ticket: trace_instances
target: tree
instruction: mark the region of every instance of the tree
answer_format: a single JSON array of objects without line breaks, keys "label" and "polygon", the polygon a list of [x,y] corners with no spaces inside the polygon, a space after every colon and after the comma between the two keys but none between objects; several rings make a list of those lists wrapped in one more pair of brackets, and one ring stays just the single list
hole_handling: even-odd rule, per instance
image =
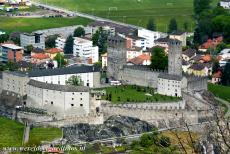
[{"label": "tree", "polygon": [[67,54],[73,54],[74,37],[73,39],[72,35],[69,35],[66,40],[64,48],[64,53]]},{"label": "tree", "polygon": [[92,38],[93,44],[94,45],[99,47],[99,53],[105,53],[103,52],[107,51],[107,41],[108,35],[109,35],[107,31],[103,30],[101,26],[95,33]]},{"label": "tree", "polygon": [[212,73],[216,73],[220,68],[220,66],[218,60],[214,60],[213,66],[212,69]]},{"label": "tree", "polygon": [[188,22],[186,22],[188,21],[184,22],[183,26],[185,31],[189,30],[188,29]]},{"label": "tree", "polygon": [[165,136],[161,136],[160,141],[160,145],[162,145],[164,147],[169,147],[171,145],[170,138]]},{"label": "tree", "polygon": [[228,61],[224,68],[224,69],[222,73],[221,81],[222,85],[229,86],[230,86],[230,61]]},{"label": "tree", "polygon": [[85,36],[85,32],[84,28],[80,27],[79,27],[75,29],[74,33],[74,37],[80,37]]},{"label": "tree", "polygon": [[153,69],[165,70],[167,68],[168,64],[168,58],[166,54],[165,54],[163,49],[159,47],[157,47],[153,49],[151,59],[151,63],[150,67]]},{"label": "tree", "polygon": [[174,18],[172,18],[169,23],[168,28],[168,33],[172,33],[173,31],[177,31],[178,30],[177,23],[176,19]]},{"label": "tree", "polygon": [[59,53],[54,57],[54,60],[56,60],[58,64],[58,67],[63,67],[66,63],[65,58],[64,60],[64,55],[63,55]]},{"label": "tree", "polygon": [[140,145],[143,147],[148,147],[152,145],[153,143],[153,139],[152,141],[151,135],[147,134],[143,134],[140,139]]},{"label": "tree", "polygon": [[70,77],[66,82],[67,85],[79,86],[83,86],[84,84],[83,80],[79,77],[81,76],[74,75]]},{"label": "tree", "polygon": [[156,30],[156,25],[154,20],[153,19],[149,19],[148,24],[147,22],[147,27],[145,27],[149,30],[154,31]]},{"label": "tree", "polygon": [[45,44],[46,48],[54,48],[55,46],[55,40],[57,39],[58,35],[50,35],[52,36],[48,36],[46,39]]},{"label": "tree", "polygon": [[194,0],[193,4],[194,3],[193,7],[194,5],[194,12],[196,16],[198,16],[204,11],[209,9],[210,7],[211,0]]},{"label": "tree", "polygon": [[32,46],[34,45],[30,45],[26,46],[26,48],[25,53],[30,54],[34,47]]},{"label": "tree", "polygon": [[0,43],[4,43],[5,42],[9,39],[9,35],[7,34],[4,34],[0,35]]}]

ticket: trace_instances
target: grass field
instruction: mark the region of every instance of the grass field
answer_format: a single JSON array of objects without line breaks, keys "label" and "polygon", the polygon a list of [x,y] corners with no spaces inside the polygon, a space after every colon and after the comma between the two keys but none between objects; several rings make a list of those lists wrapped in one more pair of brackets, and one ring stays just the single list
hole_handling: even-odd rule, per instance
[{"label": "grass field", "polygon": [[0,148],[3,147],[11,146],[15,146],[17,147],[21,146],[22,142],[22,140],[24,128],[23,124],[13,121],[3,117],[0,117]]},{"label": "grass field", "polygon": [[31,32],[37,30],[43,29],[60,27],[76,25],[86,25],[90,22],[92,22],[91,20],[79,17],[75,18],[14,18],[4,17],[0,17],[0,29],[1,29],[8,32]]},{"label": "grass field", "polygon": [[29,141],[35,143],[33,142],[47,141],[51,141],[58,138],[61,138],[62,134],[61,129],[57,128],[33,128],[30,132],[30,137]]},{"label": "grass field", "polygon": [[[24,130],[24,125],[18,122],[2,117],[0,117],[0,148],[9,146],[12,147],[18,147],[22,145],[23,134]],[[49,141],[53,140],[57,138],[60,138],[62,134],[61,129],[57,128],[43,128],[37,127],[39,128],[33,128],[30,132],[30,134],[29,143],[34,144],[35,143],[40,144],[41,141]]]},{"label": "grass field", "polygon": [[[131,102],[157,102],[172,101],[179,100],[179,98],[166,96],[161,95],[157,94],[154,94],[154,90],[150,88],[147,88],[135,86],[118,86],[116,87],[111,87],[105,88],[106,92],[106,96],[102,96],[102,99],[106,100],[107,98],[109,101],[109,96],[111,93],[111,101],[112,103]],[[145,95],[147,94],[147,93],[153,95],[151,96]]]},{"label": "grass field", "polygon": [[[192,16],[193,14],[193,0],[67,0],[63,1],[57,0],[36,0],[52,5],[63,7],[71,10],[78,11],[107,18],[114,20],[128,23],[140,26],[146,27],[147,22],[150,17],[156,20],[157,30],[162,31],[167,31],[167,27],[170,19],[175,17],[178,22],[180,29],[183,29],[184,22],[188,22],[188,30],[191,31],[194,27],[194,21]],[[215,5],[218,0],[214,0],[213,4]]]},{"label": "grass field", "polygon": [[230,102],[230,87],[219,85],[209,83],[208,86],[208,90],[213,93],[216,97],[219,97],[226,100]]}]

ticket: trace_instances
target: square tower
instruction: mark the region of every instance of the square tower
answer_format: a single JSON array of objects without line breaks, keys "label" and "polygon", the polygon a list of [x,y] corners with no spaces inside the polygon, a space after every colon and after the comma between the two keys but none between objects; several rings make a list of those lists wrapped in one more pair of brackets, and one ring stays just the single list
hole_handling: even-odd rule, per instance
[{"label": "square tower", "polygon": [[168,62],[168,73],[172,75],[175,75],[182,76],[182,42],[176,39],[169,39],[168,43],[169,45]]},{"label": "square tower", "polygon": [[120,79],[119,73],[123,67],[126,63],[126,52],[125,48],[126,42],[125,44],[126,40],[125,39],[117,35],[116,36],[112,36],[108,38],[108,49],[107,58],[108,56],[107,63],[107,74],[109,78],[112,78],[118,80]]}]

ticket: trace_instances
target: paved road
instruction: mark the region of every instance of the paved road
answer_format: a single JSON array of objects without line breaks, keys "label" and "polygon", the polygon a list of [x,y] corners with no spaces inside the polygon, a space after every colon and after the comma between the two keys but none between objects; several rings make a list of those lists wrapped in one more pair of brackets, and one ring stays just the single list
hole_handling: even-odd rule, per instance
[{"label": "paved road", "polygon": [[134,28],[143,28],[141,27],[140,27],[133,25],[120,22],[115,21],[108,19],[92,15],[91,15],[84,13],[76,11],[72,11],[62,8],[55,6],[53,6],[45,4],[38,2],[32,1],[32,4],[38,7],[42,7],[47,9],[56,11],[61,12],[62,12],[71,16],[77,16],[90,19],[92,20],[101,21],[105,21],[120,25],[126,26]]},{"label": "paved road", "polygon": [[225,117],[230,117],[230,102],[229,102],[218,97],[215,97],[216,100],[219,101],[227,106],[228,110],[226,114],[225,113]]}]

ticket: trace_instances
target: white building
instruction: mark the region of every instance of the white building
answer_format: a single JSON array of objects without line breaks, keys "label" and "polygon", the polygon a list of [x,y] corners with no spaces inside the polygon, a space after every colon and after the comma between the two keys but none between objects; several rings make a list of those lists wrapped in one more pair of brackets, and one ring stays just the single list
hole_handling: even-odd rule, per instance
[{"label": "white building", "polygon": [[157,92],[160,94],[169,96],[182,97],[182,89],[185,88],[187,83],[185,82],[187,81],[185,77],[174,75],[168,74],[163,74],[163,73],[158,76],[158,81]]},{"label": "white building", "polygon": [[221,55],[221,60],[228,59],[230,59],[230,49],[223,49],[219,54],[220,57]]},{"label": "white building", "polygon": [[[78,56],[82,58],[92,59],[92,63],[94,63],[98,62],[99,58],[99,50],[98,46],[93,46],[93,42],[89,40],[77,37],[74,37],[73,54],[74,56]],[[61,49],[63,50],[65,45],[66,39],[67,38],[59,37],[58,37],[55,42],[56,42],[56,48]]]},{"label": "white building", "polygon": [[221,0],[220,2],[220,6],[221,6],[226,9],[230,9],[230,0]]},{"label": "white building", "polygon": [[98,62],[99,58],[99,50],[98,46],[93,46],[93,42],[89,40],[80,38],[79,37],[75,37],[74,42],[73,51],[73,55],[76,56],[82,57],[90,59],[92,59],[92,63],[94,63]]},{"label": "white building", "polygon": [[77,86],[62,85],[50,84],[33,80],[28,81],[27,95],[26,106],[29,107],[44,109],[48,111],[48,113],[54,114],[56,118],[57,117],[62,117],[74,115],[85,115],[89,113],[90,111],[90,98],[89,87]]},{"label": "white building", "polygon": [[160,32],[152,31],[145,29],[138,29],[138,37],[142,37],[142,38],[146,39],[146,47],[149,48],[153,48],[151,47],[155,46],[155,40],[160,39],[158,38],[163,38],[167,37],[167,34]]},{"label": "white building", "polygon": [[20,44],[25,50],[28,45],[32,45],[35,48],[45,49],[45,37],[43,33],[32,33],[30,34],[26,33],[22,33],[24,34],[20,34]]},{"label": "white building", "polygon": [[38,81],[53,84],[66,85],[66,81],[73,75],[78,76],[80,77],[84,84],[84,86],[91,87],[98,87],[100,84],[100,70],[97,68],[93,66],[88,66],[84,65],[80,66],[72,65],[74,66],[67,67],[65,68],[53,69],[35,70],[28,73],[29,78]]}]

